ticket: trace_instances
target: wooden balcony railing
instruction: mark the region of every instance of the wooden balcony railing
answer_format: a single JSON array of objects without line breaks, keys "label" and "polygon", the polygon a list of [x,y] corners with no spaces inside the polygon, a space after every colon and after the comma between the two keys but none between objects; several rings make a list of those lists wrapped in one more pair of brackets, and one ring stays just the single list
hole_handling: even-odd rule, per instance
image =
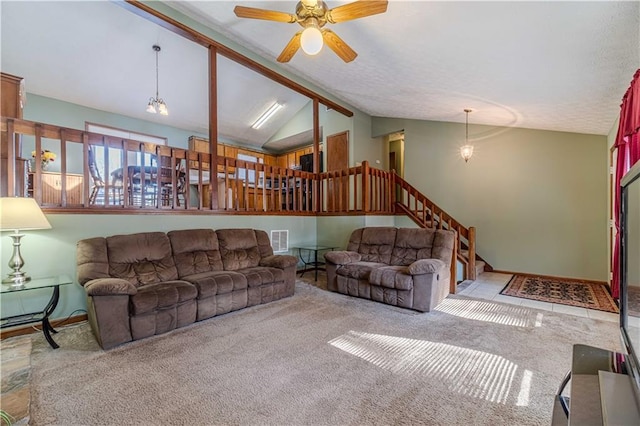
[{"label": "wooden balcony railing", "polygon": [[[371,168],[365,160],[360,166],[317,174],[219,156],[214,169],[212,155],[164,145],[159,145],[12,118],[1,118],[1,124],[4,140],[8,140],[6,169],[8,195],[32,196],[44,209],[65,211],[146,213],[169,212],[176,214],[182,213],[318,215],[405,214],[420,226],[454,230],[457,235],[457,256],[467,267],[467,278],[475,279],[475,243],[475,229],[465,227],[394,172]],[[58,152],[59,171],[51,173],[35,166],[24,180],[19,174],[21,157],[32,154],[21,151],[30,138],[35,151],[34,164],[41,164],[41,151],[45,148]]]}]

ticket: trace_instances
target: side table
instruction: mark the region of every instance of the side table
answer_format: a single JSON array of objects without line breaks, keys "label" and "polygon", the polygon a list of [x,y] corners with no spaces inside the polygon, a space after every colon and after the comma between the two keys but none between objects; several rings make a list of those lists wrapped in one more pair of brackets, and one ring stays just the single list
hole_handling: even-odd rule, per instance
[{"label": "side table", "polygon": [[[301,278],[307,271],[315,271],[315,281],[317,281],[318,275],[318,270],[326,270],[321,266],[325,266],[325,262],[318,261],[318,252],[325,251],[332,251],[337,247],[323,246],[304,246],[300,247],[296,247],[292,248],[298,250],[298,256],[304,265],[304,269],[300,270],[301,274]],[[306,259],[303,255],[303,252],[306,252]],[[313,260],[311,260],[311,256],[313,253]]]},{"label": "side table", "polygon": [[55,309],[59,300],[59,287],[65,285],[71,284],[72,280],[66,275],[59,276],[33,279],[18,287],[14,287],[10,284],[1,284],[1,294],[3,295],[39,289],[52,288],[52,294],[49,301],[42,311],[39,311],[12,316],[0,318],[0,328],[26,324],[37,322],[41,322],[44,336],[53,349],[57,349],[59,346],[53,339],[50,333],[58,333],[50,324],[49,317]]}]

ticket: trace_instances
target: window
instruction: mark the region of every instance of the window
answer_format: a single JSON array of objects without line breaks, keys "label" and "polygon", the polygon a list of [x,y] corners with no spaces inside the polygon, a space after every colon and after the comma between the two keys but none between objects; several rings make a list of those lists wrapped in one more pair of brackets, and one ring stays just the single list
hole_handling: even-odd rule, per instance
[{"label": "window", "polygon": [[[89,132],[102,134],[115,137],[160,145],[168,145],[168,138],[136,132],[95,123],[85,122],[85,130]],[[109,149],[109,164],[114,165],[121,164],[121,154],[120,150]],[[144,157],[144,164],[149,165],[151,164],[151,154],[145,152]],[[98,155],[96,158],[96,163],[99,168],[102,168],[104,163],[101,160],[102,156]],[[140,153],[136,153],[135,162],[137,164],[142,164]]]},{"label": "window", "polygon": [[[236,159],[250,162],[254,162],[263,163],[263,159],[252,156],[239,153]],[[255,170],[248,170],[248,183],[255,183]],[[237,168],[238,177],[244,180],[247,174],[247,170],[243,168]],[[260,172],[260,178],[262,178],[263,172]]]}]

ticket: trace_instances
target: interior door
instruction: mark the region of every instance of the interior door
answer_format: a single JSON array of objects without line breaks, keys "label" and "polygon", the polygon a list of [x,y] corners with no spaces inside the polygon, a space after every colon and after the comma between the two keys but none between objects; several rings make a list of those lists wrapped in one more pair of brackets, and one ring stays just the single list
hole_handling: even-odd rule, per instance
[{"label": "interior door", "polygon": [[[349,166],[349,132],[345,131],[327,137],[327,172],[346,170]],[[347,194],[349,178],[345,177],[339,177],[329,180],[327,188],[327,205],[329,211],[339,211],[348,209],[348,201]]]}]

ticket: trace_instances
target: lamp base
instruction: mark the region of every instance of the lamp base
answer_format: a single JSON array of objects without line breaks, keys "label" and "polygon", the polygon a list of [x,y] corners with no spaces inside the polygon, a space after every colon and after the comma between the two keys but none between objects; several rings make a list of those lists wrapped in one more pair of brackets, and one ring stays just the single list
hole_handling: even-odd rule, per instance
[{"label": "lamp base", "polygon": [[17,272],[11,273],[8,277],[2,280],[2,284],[11,284],[12,287],[21,287],[32,279],[28,276],[24,272],[20,271]]}]

